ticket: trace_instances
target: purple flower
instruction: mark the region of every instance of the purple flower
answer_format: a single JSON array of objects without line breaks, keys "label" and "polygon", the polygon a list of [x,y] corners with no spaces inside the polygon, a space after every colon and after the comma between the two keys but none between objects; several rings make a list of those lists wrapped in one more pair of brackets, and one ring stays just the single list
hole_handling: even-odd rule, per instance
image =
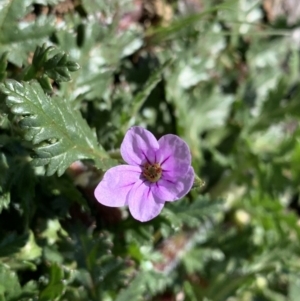
[{"label": "purple flower", "polygon": [[131,213],[134,218],[143,222],[151,220],[160,213],[166,201],[175,201],[186,195],[190,190],[194,181],[194,171],[191,165],[191,156],[188,145],[180,138],[175,135],[169,134],[162,137],[157,141],[153,134],[144,128],[136,126],[128,130],[121,145],[121,154],[124,160],[128,165],[119,165],[108,170],[105,174],[102,181],[98,185],[95,190],[95,197],[101,204],[112,207],[117,207],[128,205]]}]

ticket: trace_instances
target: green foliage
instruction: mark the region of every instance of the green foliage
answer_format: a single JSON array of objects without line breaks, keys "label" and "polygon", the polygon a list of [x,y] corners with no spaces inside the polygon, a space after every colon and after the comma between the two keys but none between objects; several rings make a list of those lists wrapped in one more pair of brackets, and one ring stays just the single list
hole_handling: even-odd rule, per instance
[{"label": "green foliage", "polygon": [[199,226],[206,220],[211,218],[221,211],[221,207],[222,203],[221,201],[211,200],[206,197],[201,197],[197,199],[192,203],[185,202],[170,204],[165,211],[165,216],[170,220],[171,224],[177,228],[180,228],[184,226],[188,226],[192,228]]},{"label": "green foliage", "polygon": [[8,51],[8,60],[20,67],[24,61],[25,62],[30,51],[34,51],[35,46],[40,44],[55,30],[54,23],[54,18],[50,18],[43,16],[39,16],[34,21],[30,21],[18,22],[27,15],[31,8],[32,0],[5,0],[1,2],[0,19],[0,28],[1,32],[0,43],[0,52],[1,54]]},{"label": "green foliage", "polygon": [[128,115],[128,124],[124,122],[127,129],[131,124],[133,124],[137,116],[137,115],[144,103],[146,101],[150,94],[157,85],[162,79],[162,74],[165,69],[170,65],[171,61],[170,59],[169,61],[165,62],[159,69],[154,72],[143,87],[141,91],[135,96],[131,102],[130,115]]},{"label": "green foliage", "polygon": [[130,300],[135,301],[144,300],[145,297],[150,294],[154,295],[155,294],[161,292],[167,287],[168,281],[161,273],[153,272],[140,272],[130,284],[127,288],[120,292],[115,301],[121,301]]},{"label": "green foliage", "polygon": [[[299,141],[300,101],[299,43],[296,29],[300,19],[296,9],[280,11],[280,7],[273,7],[256,0],[149,1],[117,0],[113,1],[1,0],[0,8],[0,301],[50,300],[97,301],[179,300],[196,301],[297,301],[299,294],[299,270],[300,238],[299,217],[300,145]],[[179,135],[190,145],[194,169],[199,178],[194,188],[184,199],[166,203],[160,215],[149,223],[141,223],[134,220],[126,208],[111,208],[100,205],[94,198],[94,190],[107,168],[123,163],[119,150],[125,132],[131,125],[140,125],[152,131],[157,138],[168,133]]]},{"label": "green foliage", "polygon": [[53,300],[59,297],[63,294],[64,288],[64,273],[62,269],[56,264],[55,263],[51,265],[50,269],[49,282],[47,286],[41,292],[39,298],[41,300]]},{"label": "green foliage", "polygon": [[66,81],[70,81],[71,79],[70,72],[78,71],[79,65],[75,62],[68,60],[68,57],[66,53],[60,52],[56,54],[50,58],[48,58],[48,54],[55,49],[51,46],[47,47],[45,43],[42,47],[37,47],[33,57],[32,64],[26,71],[24,76],[24,80],[30,80],[35,78],[39,81],[43,88],[47,91],[51,91],[51,86],[47,76],[57,82]]},{"label": "green foliage", "polygon": [[0,295],[2,300],[13,300],[17,298],[20,294],[21,290],[21,287],[19,283],[18,278],[15,272],[12,271],[8,268],[1,264],[0,269],[0,284],[1,282],[0,289]]},{"label": "green foliage", "polygon": [[70,76],[69,72],[73,72],[78,70],[79,68],[78,64],[72,61],[68,61],[67,59],[67,55],[65,54],[61,53],[57,54],[46,62],[44,67],[45,69],[45,73],[51,78],[57,81],[67,81],[71,80],[71,76]]}]

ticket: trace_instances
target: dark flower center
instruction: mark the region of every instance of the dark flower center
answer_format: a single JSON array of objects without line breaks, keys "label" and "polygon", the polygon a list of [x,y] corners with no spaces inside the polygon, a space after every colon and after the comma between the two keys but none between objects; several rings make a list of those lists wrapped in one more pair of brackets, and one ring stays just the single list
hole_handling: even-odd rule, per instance
[{"label": "dark flower center", "polygon": [[159,163],[156,163],[152,164],[146,163],[143,168],[143,172],[142,173],[145,178],[149,181],[153,183],[157,182],[161,177],[162,175],[162,169]]}]

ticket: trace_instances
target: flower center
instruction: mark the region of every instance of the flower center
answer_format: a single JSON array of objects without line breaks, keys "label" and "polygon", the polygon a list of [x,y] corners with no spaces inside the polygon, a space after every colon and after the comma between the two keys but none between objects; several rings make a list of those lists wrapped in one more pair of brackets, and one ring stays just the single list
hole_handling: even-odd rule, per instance
[{"label": "flower center", "polygon": [[142,173],[145,178],[149,181],[153,183],[157,182],[160,179],[162,175],[162,169],[159,163],[152,164],[146,163],[143,168],[143,172]]}]

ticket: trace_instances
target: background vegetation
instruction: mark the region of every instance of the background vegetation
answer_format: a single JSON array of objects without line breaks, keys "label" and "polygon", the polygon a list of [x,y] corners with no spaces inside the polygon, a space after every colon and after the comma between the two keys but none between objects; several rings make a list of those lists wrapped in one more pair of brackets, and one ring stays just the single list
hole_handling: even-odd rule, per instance
[{"label": "background vegetation", "polygon": [[[0,0],[0,286],[0,300],[13,301],[37,300],[120,301],[154,300],[161,301],[299,301],[300,289],[300,229],[299,225],[300,137],[300,37],[300,6],[297,1],[245,0],[109,0]],[[129,215],[126,209],[108,208],[97,203],[92,192],[105,171],[120,160],[118,149],[125,133],[131,125],[142,125],[159,137],[167,133],[177,134],[190,145],[195,171],[206,182],[204,187],[195,189],[184,199],[166,206],[160,216],[148,223],[139,223]]]}]

